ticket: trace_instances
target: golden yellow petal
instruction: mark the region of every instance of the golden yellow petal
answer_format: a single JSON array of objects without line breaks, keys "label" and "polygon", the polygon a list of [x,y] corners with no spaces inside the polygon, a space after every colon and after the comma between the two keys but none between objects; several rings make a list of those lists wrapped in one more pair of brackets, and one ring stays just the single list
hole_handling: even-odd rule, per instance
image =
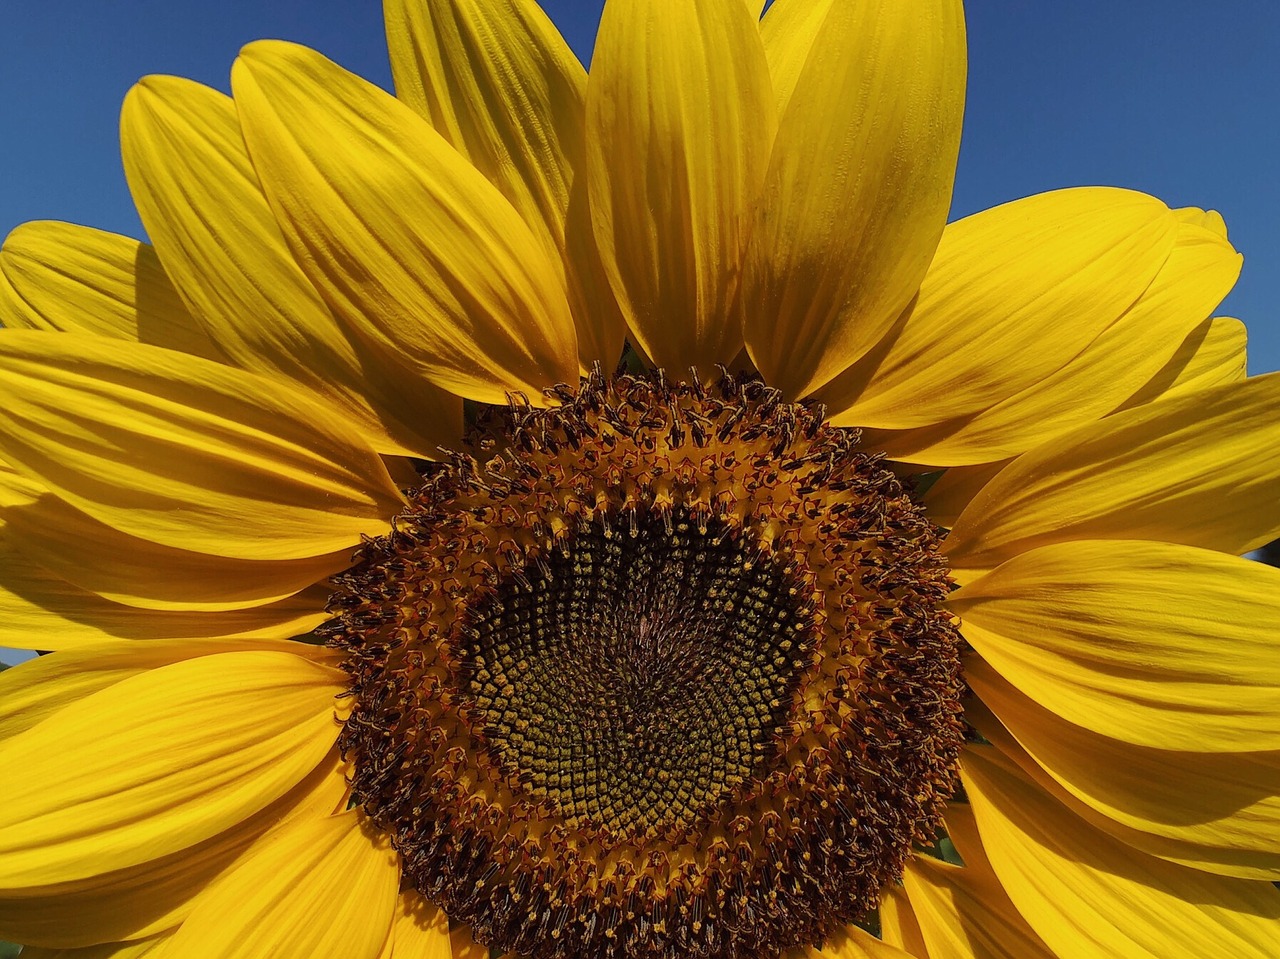
[{"label": "golden yellow petal", "polygon": [[395,912],[400,875],[397,857],[384,837],[379,837],[357,809],[327,817],[298,817],[258,842],[239,866],[197,898],[192,912],[174,936],[166,955],[172,959],[223,959],[232,955],[246,959],[312,959],[329,956],[345,959],[378,959],[390,932]]},{"label": "golden yellow petal", "polygon": [[856,361],[880,340],[916,294],[939,242],[950,201],[963,112],[966,59],[963,14],[959,0],[934,0],[906,5],[895,0],[867,0],[857,3],[829,3],[823,19],[808,18],[795,32],[813,37],[781,119],[762,198],[757,207],[744,260],[739,308],[748,352],[767,382],[794,397],[810,393]]},{"label": "golden yellow petal", "polygon": [[920,926],[904,890],[901,886],[894,885],[882,890],[879,911],[881,930],[881,938],[888,944],[921,959],[927,959],[930,955],[926,946]]},{"label": "golden yellow petal", "polygon": [[25,959],[143,959],[148,956],[157,956],[169,939],[168,933],[137,941],[106,943],[72,949],[44,948],[36,946],[24,946],[21,955]]},{"label": "golden yellow petal", "polygon": [[447,0],[428,4],[409,0],[389,0],[384,9],[396,93],[492,182],[518,211],[553,261],[563,262],[581,362],[586,370],[597,360],[607,372],[616,365],[626,328],[595,249],[585,194],[585,108],[586,72],[542,9],[530,0]]},{"label": "golden yellow petal", "polygon": [[963,859],[963,868],[924,856],[916,856],[908,861],[903,884],[933,955],[952,955],[951,949],[967,948],[980,957],[1007,957],[1011,959],[1052,959],[1053,955],[1016,910],[991,868],[981,845],[971,807],[957,800],[947,807],[946,824],[948,835]]},{"label": "golden yellow petal", "polygon": [[236,826],[194,846],[134,866],[72,882],[24,890],[14,898],[0,897],[0,935],[29,944],[67,948],[120,939],[136,939],[174,928],[191,912],[194,898],[234,867],[263,834],[298,816],[318,818],[330,815],[344,801],[346,764],[340,763],[336,748],[300,783],[283,797]]},{"label": "golden yellow petal", "polygon": [[[5,539],[21,556],[79,587],[116,603],[148,609],[169,609],[189,611],[218,611],[263,606],[289,597],[351,565],[351,548],[316,557],[288,560],[255,560],[207,555],[157,544],[120,532],[94,519],[47,492],[32,503],[0,507]],[[12,475],[0,466],[0,486],[7,485]],[[0,584],[9,580],[0,574]]]},{"label": "golden yellow petal", "polygon": [[558,382],[577,383],[577,344],[561,271],[500,192],[405,104],[311,50],[281,41],[263,41],[246,46],[232,71],[233,88],[247,147],[268,200],[299,265],[346,326],[402,365],[406,375],[419,376],[458,395],[501,404],[510,390],[525,390],[536,400],[541,390]]},{"label": "golden yellow petal", "polygon": [[1038,546],[1074,539],[1138,539],[1161,540],[1240,554],[1280,537],[1280,458],[1259,455],[1259,451],[1280,448],[1280,373],[1166,399],[1083,426],[1014,460],[973,499],[956,522],[944,546],[954,571],[981,571]]},{"label": "golden yellow petal", "polygon": [[1211,231],[1224,239],[1228,238],[1227,228],[1224,219],[1218,211],[1212,210],[1206,211],[1196,207],[1177,208],[1173,211],[1180,221],[1193,224]]},{"label": "golden yellow petal", "polygon": [[[449,936],[452,959],[489,959],[489,949],[475,940],[469,928],[465,924],[450,922]],[[515,959],[513,954],[507,953],[505,959]]]},{"label": "golden yellow petal", "polygon": [[0,319],[6,327],[95,334],[155,345],[213,359],[222,359],[222,355],[186,309],[152,247],[130,238],[64,222],[40,221],[23,224],[11,232],[0,251]]},{"label": "golden yellow petal", "polygon": [[260,560],[317,557],[357,545],[361,536],[383,533],[403,501],[378,457],[332,408],[293,385],[169,350],[95,337],[28,331],[3,331],[0,342],[0,456],[94,519],[132,536],[190,551]]},{"label": "golden yellow petal", "polygon": [[980,658],[972,655],[967,663],[966,677],[995,716],[984,723],[982,710],[970,706],[965,713],[982,733],[1011,757],[1041,786],[1098,829],[1152,855],[1209,872],[1248,879],[1280,880],[1280,752],[1209,752],[1192,740],[1179,749],[1161,749],[1129,743],[1068,722],[1018,690]]},{"label": "golden yellow petal", "polygon": [[429,4],[410,0],[389,0],[383,5],[396,97],[407,104],[502,192],[541,242],[548,256],[558,261],[564,258],[564,222],[574,175],[574,161],[584,150],[586,72],[545,13],[532,0],[438,0]]},{"label": "golden yellow petal", "polygon": [[403,373],[360,348],[341,327],[293,259],[260,187],[246,151],[232,99],[203,85],[176,77],[150,76],[131,90],[122,109],[121,134],[124,166],[141,219],[180,295],[231,363],[245,369],[293,379],[329,402],[382,453],[432,454],[439,444],[456,441],[461,432],[461,404],[455,397],[420,383],[407,390]]},{"label": "golden yellow petal", "polygon": [[964,465],[996,461],[1015,456],[1068,430],[1111,413],[1162,369],[1185,339],[1200,325],[1230,290],[1239,274],[1241,258],[1226,241],[1202,227],[1182,224],[1173,251],[1149,287],[1127,312],[1057,371],[1015,395],[969,417],[881,438],[884,451],[897,460],[935,465]]},{"label": "golden yellow petal", "polygon": [[1247,331],[1245,325],[1235,318],[1216,317],[1204,321],[1183,340],[1174,356],[1139,390],[1119,408],[1125,409],[1151,402],[1157,399],[1244,380],[1246,376]]},{"label": "golden yellow petal", "polygon": [[775,0],[760,23],[760,31],[771,78],[778,116],[784,115],[805,63],[824,22],[835,0]]},{"label": "golden yellow petal", "polygon": [[899,429],[927,426],[976,413],[1023,391],[1060,369],[1128,310],[1150,285],[1171,254],[1180,224],[1161,201],[1136,192],[1109,188],[1079,188],[1040,194],[973,215],[947,226],[910,315],[873,357],[845,372],[821,393],[837,424]]},{"label": "golden yellow petal", "polygon": [[324,606],[331,590],[323,586],[312,587],[283,600],[261,606],[218,612],[191,612],[176,610],[147,610],[115,603],[75,586],[33,562],[10,542],[7,528],[0,528],[0,646],[20,649],[63,650],[114,640],[249,638],[287,638],[309,632],[328,618]]},{"label": "golden yellow petal", "polygon": [[786,959],[928,959],[928,954],[923,952],[912,954],[875,937],[857,926],[847,926],[834,932],[821,948],[811,947],[789,951],[783,954]]},{"label": "golden yellow petal", "polygon": [[1113,959],[1117,956],[1225,956],[1262,959],[1274,956],[1276,922],[1280,917],[1280,892],[1269,884],[1218,877],[1147,856],[1094,829],[1032,783],[992,747],[969,746],[963,758],[963,781],[991,867],[1026,922],[1057,955],[1081,959]]},{"label": "golden yellow petal", "polygon": [[1126,742],[1173,750],[1193,748],[1203,752],[1280,750],[1280,591],[1280,570],[1217,552],[1166,543],[1134,541],[1073,541],[1046,546],[1017,556],[950,596],[947,606],[962,618],[964,635],[989,664],[1020,689],[1034,690],[1036,702],[1071,722]]},{"label": "golden yellow petal", "polygon": [[347,686],[343,672],[282,651],[225,652],[175,663],[129,677],[69,705],[0,745],[0,764],[24,772],[9,785],[0,817],[0,890],[14,890],[68,882],[133,866],[200,843],[238,824],[297,785],[331,748],[337,733],[333,697]]},{"label": "golden yellow petal", "polygon": [[143,643],[102,641],[28,660],[0,672],[0,739],[8,739],[35,726],[68,706],[121,681],[173,663],[224,652],[271,651],[294,655],[324,664],[335,665],[339,654],[323,647],[282,640],[232,639],[215,638],[193,642],[186,640],[158,639]]},{"label": "golden yellow petal", "polygon": [[741,3],[669,3],[664,0],[610,0],[601,20],[587,93],[587,174],[594,233],[604,264],[633,335],[653,361],[677,376],[693,367],[709,378],[716,364],[729,363],[742,347],[741,329],[731,317],[744,241],[769,159],[775,129],[773,97],[756,20]]},{"label": "golden yellow petal", "polygon": [[390,937],[384,947],[381,959],[452,959],[448,918],[443,911],[413,890],[405,890],[399,895]]},{"label": "golden yellow petal", "polygon": [[948,468],[925,492],[922,498],[932,522],[950,528],[974,496],[1006,465],[1006,461]]}]

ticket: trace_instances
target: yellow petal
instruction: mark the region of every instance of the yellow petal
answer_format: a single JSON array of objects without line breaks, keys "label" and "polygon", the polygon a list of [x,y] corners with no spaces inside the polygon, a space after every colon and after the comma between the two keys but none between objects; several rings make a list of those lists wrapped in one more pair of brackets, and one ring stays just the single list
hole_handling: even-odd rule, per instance
[{"label": "yellow petal", "polygon": [[1089,826],[1019,773],[991,747],[969,747],[963,759],[963,780],[991,866],[1024,919],[1057,955],[1081,959],[1124,957],[1219,956],[1267,958],[1274,955],[1276,922],[1280,917],[1280,891],[1267,884],[1219,877],[1167,863],[1120,844]]},{"label": "yellow petal", "polygon": [[293,386],[171,351],[94,337],[7,330],[0,337],[0,456],[91,517],[130,535],[186,550],[258,560],[312,558],[355,546],[363,535],[379,535],[403,501],[378,458],[330,407]]},{"label": "yellow petal", "polygon": [[25,959],[143,959],[148,956],[155,956],[168,940],[167,933],[144,940],[120,943],[107,943],[72,949],[45,948],[34,946],[24,946],[21,955]]},{"label": "yellow petal", "polygon": [[174,663],[121,681],[68,706],[0,746],[0,765],[24,772],[9,785],[0,817],[0,889],[18,889],[70,881],[131,866],[195,845],[235,825],[287,792],[318,764],[336,738],[333,697],[347,685],[344,673],[282,651],[231,652]]},{"label": "yellow petal", "polygon": [[530,0],[440,0],[430,3],[390,0],[384,6],[388,44],[397,98],[412,107],[501,191],[555,260],[563,259],[565,214],[574,177],[573,160],[583,152],[586,72],[544,12]]},{"label": "yellow petal", "polygon": [[760,24],[761,38],[764,46],[772,84],[778,116],[784,115],[805,63],[824,22],[835,0],[774,0]]},{"label": "yellow petal", "polygon": [[813,37],[783,114],[744,261],[739,305],[748,352],[767,382],[794,396],[810,393],[860,358],[883,337],[917,292],[943,231],[951,196],[963,112],[966,59],[963,14],[959,0],[903,4],[894,0],[869,0],[857,3],[829,3],[824,18],[808,18],[796,31]]},{"label": "yellow petal", "polygon": [[213,359],[223,357],[186,309],[151,246],[123,236],[73,224],[41,220],[18,226],[6,239],[0,253],[0,319],[6,327],[95,334],[155,345]]},{"label": "yellow petal", "polygon": [[76,586],[38,565],[11,544],[7,528],[0,528],[0,646],[23,649],[57,650],[70,649],[114,639],[133,640],[231,638],[286,638],[307,633],[326,620],[325,604],[331,590],[319,585],[272,604],[222,612],[191,612],[175,610],[147,610],[115,603]]},{"label": "yellow petal", "polygon": [[225,652],[270,651],[292,655],[330,665],[335,665],[339,655],[331,650],[298,642],[250,639],[227,640],[219,638],[198,641],[157,639],[143,643],[102,641],[28,660],[0,672],[0,739],[8,740],[92,694],[108,688],[123,680],[177,662]]},{"label": "yellow petal", "polygon": [[[208,555],[156,544],[122,533],[92,518],[47,492],[32,503],[0,508],[5,538],[23,557],[79,587],[117,603],[149,609],[216,611],[261,606],[287,598],[351,565],[351,550],[294,560],[259,561]],[[0,485],[5,485],[11,476],[0,466]]]},{"label": "yellow petal", "polygon": [[901,949],[912,956],[927,959],[930,955],[926,946],[921,929],[905,892],[901,886],[893,885],[882,890],[879,912],[882,939],[891,946]]},{"label": "yellow petal", "polygon": [[997,462],[948,468],[925,492],[922,499],[933,522],[945,527],[951,527],[963,510],[972,499],[1007,463]]},{"label": "yellow petal", "polygon": [[669,3],[664,0],[613,0],[604,8],[587,93],[587,171],[591,213],[599,251],[633,335],[653,361],[679,377],[695,366],[703,376],[713,376],[715,365],[730,362],[742,345],[741,331],[729,311],[737,290],[740,260],[752,209],[763,182],[775,128],[773,98],[757,23],[742,3]]},{"label": "yellow petal", "polygon": [[[913,959],[912,954],[880,940],[859,927],[851,925],[838,929],[832,933],[821,947],[808,947],[792,949],[783,953],[784,959]],[[927,959],[927,953],[916,953],[918,959]]]},{"label": "yellow petal", "polygon": [[405,375],[352,343],[292,258],[255,176],[230,98],[203,85],[174,77],[152,76],[133,87],[125,101],[121,121],[122,154],[129,184],[144,225],[185,302],[234,366],[293,379],[333,404],[381,452],[431,454],[439,444],[455,441],[461,432],[461,402],[442,391],[418,384],[406,390]]},{"label": "yellow petal", "polygon": [[[1012,959],[1050,959],[1053,955],[1016,910],[993,871],[982,847],[971,808],[963,802],[955,801],[948,806],[946,813],[946,832],[964,861],[962,869],[920,855],[909,860],[904,878],[907,894],[922,925],[926,939],[932,943],[940,936],[969,943],[978,956],[1008,956]],[[933,946],[934,954],[949,955],[947,949]]]},{"label": "yellow petal", "polygon": [[21,891],[16,898],[0,898],[0,934],[33,945],[67,948],[120,939],[138,939],[174,928],[191,912],[194,899],[221,876],[234,869],[263,834],[298,816],[320,818],[331,814],[346,792],[345,765],[339,761],[336,749],[292,791],[235,827],[194,846],[134,866],[76,881]]},{"label": "yellow petal", "polygon": [[1227,240],[1228,234],[1226,224],[1221,214],[1217,211],[1212,210],[1206,211],[1196,207],[1177,208],[1173,211],[1180,221],[1188,223],[1210,230],[1222,238]]},{"label": "yellow petal", "polygon": [[944,546],[954,571],[988,569],[1017,554],[1048,543],[1076,539],[1140,539],[1161,540],[1240,554],[1280,536],[1280,458],[1260,455],[1259,451],[1280,448],[1280,373],[1163,400],[1081,427],[1016,459],[981,490],[958,519]]},{"label": "yellow petal", "polygon": [[390,937],[384,947],[381,959],[452,959],[448,917],[442,910],[412,890],[405,890],[399,895]]},{"label": "yellow petal", "polygon": [[1217,552],[1165,543],[1133,541],[1077,541],[1049,545],[1017,556],[948,598],[948,607],[962,618],[965,637],[991,665],[1018,688],[1035,691],[1036,702],[1069,721],[1117,739],[1158,748],[1215,751],[1280,750],[1280,590],[1280,570]]},{"label": "yellow petal", "polygon": [[903,883],[931,956],[970,957],[977,959],[1054,959],[1054,955],[1025,923],[986,864],[978,860],[961,867],[918,854],[907,863]]},{"label": "yellow petal", "polygon": [[1241,258],[1225,240],[1203,228],[1184,224],[1179,226],[1177,243],[1156,278],[1133,306],[1063,367],[1017,394],[969,417],[890,436],[878,445],[897,460],[936,465],[962,465],[1006,459],[1052,439],[1074,427],[1108,415],[1161,370],[1187,338],[1229,292],[1239,274]]},{"label": "yellow petal", "polygon": [[1074,812],[1110,836],[1153,855],[1218,874],[1256,880],[1280,880],[1280,753],[1207,752],[1192,739],[1181,749],[1160,749],[1128,743],[1068,722],[1026,696],[975,655],[966,663],[966,678],[999,720],[982,721],[982,711],[970,704],[965,716],[1007,755],[1013,756],[1027,773]]},{"label": "yellow petal", "polygon": [[[469,928],[464,924],[451,922],[449,934],[452,959],[489,959],[490,952],[488,948],[476,941]],[[515,959],[514,954],[508,953],[506,959]]]},{"label": "yellow petal", "polygon": [[594,245],[585,194],[585,108],[586,72],[544,12],[531,0],[446,0],[429,4],[407,0],[389,0],[384,9],[396,93],[492,182],[514,206],[553,261],[563,263],[583,367],[598,361],[607,372],[616,365],[626,330]]},{"label": "yellow petal", "polygon": [[931,425],[984,410],[1030,387],[1064,366],[1137,301],[1169,258],[1178,230],[1178,221],[1161,201],[1135,192],[1109,188],[1080,188],[1040,194],[979,213],[947,226],[909,317],[877,356],[843,374],[821,394],[837,424],[902,429]]},{"label": "yellow petal", "polygon": [[323,955],[349,959],[377,959],[390,932],[396,906],[400,873],[396,856],[384,838],[377,836],[357,809],[342,814],[318,818],[300,817],[261,840],[241,865],[199,897],[192,912],[175,935],[164,955],[169,959],[221,959],[232,955],[246,959],[314,959]]},{"label": "yellow petal", "polygon": [[233,89],[249,154],[283,233],[305,273],[346,326],[401,363],[408,375],[416,375],[461,396],[501,404],[510,390],[525,390],[536,400],[541,390],[558,382],[577,383],[576,340],[560,270],[505,198],[411,109],[383,91],[306,48],[278,41],[261,41],[245,48],[232,71]]},{"label": "yellow petal", "polygon": [[1235,318],[1216,317],[1202,323],[1186,337],[1173,357],[1139,390],[1119,408],[1125,409],[1151,402],[1157,399],[1244,380],[1246,376],[1247,331],[1245,325]]}]

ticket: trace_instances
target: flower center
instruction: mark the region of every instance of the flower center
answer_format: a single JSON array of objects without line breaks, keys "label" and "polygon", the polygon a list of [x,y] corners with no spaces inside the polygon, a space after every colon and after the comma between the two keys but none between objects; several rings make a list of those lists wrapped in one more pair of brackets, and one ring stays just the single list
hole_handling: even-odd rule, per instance
[{"label": "flower center", "polygon": [[784,563],[718,519],[699,529],[681,506],[662,518],[647,512],[631,529],[591,526],[470,611],[459,650],[461,673],[483,737],[503,771],[557,811],[569,825],[608,843],[637,838],[676,837],[706,817],[775,752],[786,731],[794,691],[810,659],[814,630],[811,604],[800,580]]},{"label": "flower center", "polygon": [[857,431],[826,426],[821,410],[787,403],[757,381],[726,376],[714,386],[666,382],[660,373],[557,389],[551,410],[519,404],[483,413],[465,451],[431,467],[389,536],[368,544],[331,599],[330,642],[346,651],[354,703],[340,743],[354,765],[353,797],[397,845],[405,880],[495,948],[532,957],[754,957],[817,941],[875,907],[880,888],[898,877],[914,840],[930,841],[951,790],[960,740],[958,634],[942,603],[950,587],[937,532],[879,456],[859,450]]}]

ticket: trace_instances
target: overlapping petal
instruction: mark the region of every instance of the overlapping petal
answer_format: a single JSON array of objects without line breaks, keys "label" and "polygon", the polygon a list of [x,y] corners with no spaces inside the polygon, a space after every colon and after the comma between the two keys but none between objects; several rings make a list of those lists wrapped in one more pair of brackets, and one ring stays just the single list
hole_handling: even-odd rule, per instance
[{"label": "overlapping petal", "polygon": [[1032,387],[1073,359],[1138,300],[1170,257],[1178,233],[1179,221],[1160,200],[1131,191],[1108,188],[1079,188],[1036,195],[976,214],[948,225],[911,311],[871,356],[839,377],[822,394],[837,423],[899,430],[927,426],[977,413]]},{"label": "overlapping petal", "polygon": [[149,956],[156,957],[168,940],[168,934],[163,934],[146,939],[124,943],[106,943],[75,949],[44,948],[33,946],[25,946],[21,954],[26,959],[144,959]]},{"label": "overlapping petal", "polygon": [[403,501],[378,457],[332,408],[291,385],[176,352],[103,338],[8,330],[0,335],[0,456],[91,517],[126,534],[179,549],[254,560],[292,560],[325,555],[357,545],[361,536],[381,533]]},{"label": "overlapping petal", "polygon": [[278,41],[262,41],[245,48],[232,71],[233,88],[246,144],[265,193],[297,262],[344,324],[401,365],[405,376],[419,376],[462,397],[503,404],[508,391],[525,390],[536,402],[542,389],[560,382],[577,382],[576,337],[566,297],[562,273],[510,203],[424,120],[393,97],[307,48]]},{"label": "overlapping petal", "polygon": [[585,110],[586,72],[542,9],[531,0],[453,0],[431,3],[391,0],[383,5],[397,97],[409,105],[493,183],[518,211],[553,260],[563,263],[581,360],[585,368],[598,361],[606,371],[612,370],[619,357],[626,329],[595,247],[586,199],[585,154]]},{"label": "overlapping petal", "polygon": [[1247,331],[1242,321],[1227,317],[1215,317],[1205,321],[1185,337],[1172,358],[1140,389],[1119,408],[1124,409],[1145,404],[1163,396],[1173,396],[1244,380],[1246,376]]},{"label": "overlapping petal", "polygon": [[[935,0],[907,5],[891,0],[869,0],[860,3],[820,2],[826,15],[802,17],[787,34],[786,51],[771,56],[786,98],[761,200],[756,209],[743,265],[738,307],[748,352],[767,382],[791,396],[805,395],[826,383],[877,344],[915,295],[937,247],[950,203],[963,109],[966,60],[963,14],[959,0]],[[771,12],[768,17],[789,17],[785,9]],[[806,0],[778,0],[781,7]]]},{"label": "overlapping petal", "polygon": [[14,898],[0,898],[0,933],[17,941],[55,948],[74,948],[114,940],[136,940],[175,928],[191,911],[194,899],[219,877],[234,869],[262,835],[295,817],[325,818],[346,802],[345,764],[339,761],[336,748],[298,786],[242,823],[194,846],[123,869],[101,873],[85,879],[21,891]]},{"label": "overlapping petal", "polygon": [[[1152,855],[1222,875],[1265,880],[1280,880],[1280,752],[1209,751],[1193,740],[1167,749],[1134,744],[1073,723],[1044,708],[976,656],[967,664],[966,677],[996,717],[984,719],[984,710],[973,706],[966,710],[971,722],[988,738],[1019,763],[1045,789],[1100,830]],[[1014,746],[1005,741],[1012,734]]]},{"label": "overlapping petal", "polygon": [[86,333],[150,344],[213,359],[224,358],[186,308],[151,246],[123,236],[73,224],[51,221],[36,221],[23,224],[12,231],[0,249],[0,321],[7,328]]},{"label": "overlapping petal", "polygon": [[[809,947],[791,950],[783,954],[786,959],[913,959],[912,954],[873,936],[857,926],[848,926],[834,932],[821,947]],[[923,952],[916,957],[924,957]]]},{"label": "overlapping petal", "polygon": [[1040,789],[991,747],[968,747],[963,759],[963,781],[991,867],[1026,922],[1058,956],[1109,959],[1119,956],[1158,959],[1178,955],[1224,955],[1265,959],[1274,953],[1276,921],[1280,919],[1280,892],[1269,884],[1214,876],[1147,856],[1094,829]]},{"label": "overlapping petal", "polygon": [[541,8],[528,0],[442,0],[430,3],[390,0],[383,5],[396,97],[410,106],[501,191],[543,244],[546,254],[558,260],[564,258],[564,224],[576,161],[584,151],[586,72]]},{"label": "overlapping petal", "polygon": [[384,945],[380,959],[454,959],[451,948],[448,916],[443,911],[413,890],[406,890],[399,895],[390,935]]},{"label": "overlapping petal", "polygon": [[148,76],[129,93],[122,111],[121,132],[124,166],[141,219],[181,297],[224,354],[238,367],[294,380],[334,405],[381,452],[431,455],[439,444],[455,441],[461,431],[461,402],[429,384],[406,390],[397,367],[383,362],[343,330],[293,259],[256,179],[230,98],[201,84],[173,77]]},{"label": "overlapping petal", "polygon": [[881,927],[880,937],[888,944],[918,959],[929,959],[930,955],[919,924],[904,889],[898,885],[890,885],[881,891],[878,913]]},{"label": "overlapping petal", "polygon": [[1054,955],[1028,926],[1009,899],[984,856],[969,807],[956,803],[948,808],[946,823],[948,832],[964,859],[964,866],[958,866],[922,855],[913,856],[907,863],[903,884],[931,956],[970,957],[977,959],[1054,959]]},{"label": "overlapping petal", "polygon": [[[1222,237],[1199,226],[1180,224],[1176,244],[1161,270],[1136,303],[1061,368],[993,406],[964,417],[923,428],[877,436],[877,442],[889,456],[902,461],[948,466],[1000,461],[1055,438],[1070,429],[1109,414],[1150,381],[1174,358],[1180,344],[1201,325],[1236,282],[1242,259]],[[1020,362],[1010,355],[1004,363]]]},{"label": "overlapping petal", "polygon": [[965,638],[1002,675],[1020,689],[1035,691],[1036,702],[1072,722],[1120,740],[1165,749],[1193,749],[1204,752],[1280,750],[1280,643],[1280,570],[1212,551],[1166,543],[1118,540],[1060,542],[1021,554],[949,597],[948,606],[961,617]]},{"label": "overlapping petal", "polygon": [[69,882],[129,867],[196,845],[235,826],[288,792],[319,764],[336,739],[333,697],[347,686],[345,673],[309,659],[279,651],[249,649],[180,661],[120,680],[65,707],[0,745],[0,764],[24,773],[10,785],[0,816],[0,892]]},{"label": "overlapping petal", "polygon": [[[270,604],[294,595],[350,565],[351,548],[320,556],[289,560],[263,561],[209,555],[158,544],[123,533],[94,519],[0,463],[0,542],[20,554],[13,559],[20,567],[35,563],[75,586],[117,603],[150,609],[171,609],[191,612],[231,610]],[[33,570],[0,572],[0,588],[21,581],[37,582],[41,574]]]},{"label": "overlapping petal", "polygon": [[231,954],[248,959],[312,959],[317,956],[341,956],[345,959],[377,959],[391,931],[397,901],[399,869],[396,855],[384,837],[379,837],[357,809],[331,816],[296,818],[258,842],[238,867],[202,893],[163,955],[169,959],[220,959]]},{"label": "overlapping petal", "polygon": [[773,142],[774,108],[766,62],[755,19],[740,3],[667,3],[662,0],[611,0],[602,16],[587,94],[587,172],[591,215],[602,260],[635,339],[656,364],[681,373],[691,367],[711,376],[717,363],[729,363],[742,347],[741,330],[729,319],[750,215],[763,182]]},{"label": "overlapping petal", "polygon": [[63,650],[116,639],[285,638],[309,632],[326,619],[325,602],[331,590],[319,585],[282,600],[265,605],[215,612],[194,612],[183,610],[149,610],[117,603],[80,588],[35,563],[9,540],[7,529],[0,529],[0,646],[20,649]]},{"label": "overlapping petal", "polygon": [[1280,420],[1274,415],[1280,400],[1280,373],[1173,397],[1123,412],[1075,430],[1016,459],[983,488],[961,514],[944,545],[953,569],[964,575],[995,566],[1014,555],[1048,543],[1077,539],[1139,539],[1171,542],[1240,554],[1280,536],[1280,458],[1258,455],[1280,445]]}]

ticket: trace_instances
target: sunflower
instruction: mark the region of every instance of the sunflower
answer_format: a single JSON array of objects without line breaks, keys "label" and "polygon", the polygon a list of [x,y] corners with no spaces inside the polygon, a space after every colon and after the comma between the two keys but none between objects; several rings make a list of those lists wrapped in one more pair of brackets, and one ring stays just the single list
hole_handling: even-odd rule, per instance
[{"label": "sunflower", "polygon": [[582,959],[1269,957],[1280,936],[1280,573],[1239,556],[1280,534],[1280,460],[1257,455],[1280,441],[1280,376],[1244,377],[1244,326],[1212,315],[1241,268],[1220,216],[1116,188],[1063,189],[947,223],[967,65],[960,0],[760,3],[608,0],[589,77],[532,0],[386,0],[394,98],[308,49],[276,40],[249,45],[232,68],[233,98],[175,77],[147,77],[126,98],[121,133],[127,178],[152,245],[65,223],[24,224],[0,250],[0,644],[54,651],[0,675],[0,932],[36,959],[567,957]]}]

